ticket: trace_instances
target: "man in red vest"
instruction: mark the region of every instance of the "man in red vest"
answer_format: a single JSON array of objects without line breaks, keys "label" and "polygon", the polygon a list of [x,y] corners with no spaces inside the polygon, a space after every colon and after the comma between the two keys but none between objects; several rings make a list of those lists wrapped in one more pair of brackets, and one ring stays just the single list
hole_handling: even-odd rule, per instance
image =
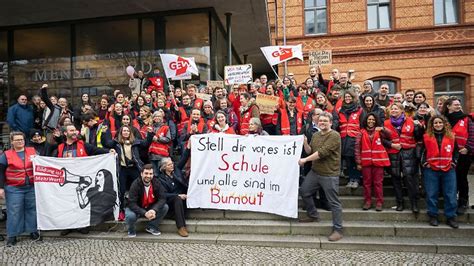
[{"label": "man in red vest", "polygon": [[63,127],[62,131],[65,138],[64,142],[58,145],[57,152],[55,157],[83,157],[92,155],[96,155],[108,153],[108,152],[115,153],[115,150],[111,149],[107,149],[99,148],[93,145],[78,139],[78,132],[74,125],[68,125]]},{"label": "man in red vest", "polygon": [[139,217],[145,217],[148,221],[145,231],[153,235],[158,236],[162,233],[159,230],[159,224],[167,213],[169,209],[168,205],[166,203],[166,199],[165,192],[158,179],[154,178],[153,166],[150,163],[143,166],[141,173],[141,178],[137,178],[132,184],[129,191],[129,196],[128,205],[125,210],[126,221],[128,228],[128,237],[136,237],[136,229],[135,225]]}]

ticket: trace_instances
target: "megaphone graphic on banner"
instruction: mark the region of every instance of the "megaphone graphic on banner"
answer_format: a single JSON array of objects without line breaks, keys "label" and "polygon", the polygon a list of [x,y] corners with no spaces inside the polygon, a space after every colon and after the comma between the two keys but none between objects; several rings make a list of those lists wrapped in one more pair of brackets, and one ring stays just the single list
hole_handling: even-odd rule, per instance
[{"label": "megaphone graphic on banner", "polygon": [[61,168],[64,173],[64,179],[58,184],[62,187],[66,184],[71,183],[81,185],[85,185],[85,187],[88,187],[92,182],[92,180],[90,176],[82,176],[74,174],[70,172],[65,168]]}]

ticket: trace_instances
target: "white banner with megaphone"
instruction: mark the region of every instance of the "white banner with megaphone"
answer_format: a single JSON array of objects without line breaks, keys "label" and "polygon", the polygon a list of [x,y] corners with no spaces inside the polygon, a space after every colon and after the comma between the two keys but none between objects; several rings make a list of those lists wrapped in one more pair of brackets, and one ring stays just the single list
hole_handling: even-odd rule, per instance
[{"label": "white banner with megaphone", "polygon": [[117,178],[116,161],[113,154],[71,158],[60,158],[36,156],[33,159],[38,230],[52,230],[80,228],[99,224],[107,220],[117,220],[119,211],[118,185]]}]

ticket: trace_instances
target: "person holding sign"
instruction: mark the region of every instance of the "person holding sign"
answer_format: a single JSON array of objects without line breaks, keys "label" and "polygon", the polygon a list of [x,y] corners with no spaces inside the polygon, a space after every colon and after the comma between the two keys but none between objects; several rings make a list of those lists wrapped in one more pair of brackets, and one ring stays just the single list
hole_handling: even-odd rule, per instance
[{"label": "person holding sign", "polygon": [[309,145],[306,136],[304,142],[304,149],[307,154],[312,154],[307,157],[300,159],[298,164],[303,165],[307,162],[312,161],[312,169],[306,176],[303,183],[300,188],[300,194],[305,205],[308,217],[299,221],[301,222],[316,222],[320,220],[313,198],[316,192],[322,187],[327,198],[332,213],[333,227],[333,231],[328,238],[329,241],[337,241],[343,238],[342,215],[342,205],[338,197],[341,150],[341,138],[338,132],[331,129],[333,117],[329,112],[324,112],[319,115],[318,126],[320,131],[314,134]]},{"label": "person holding sign", "polygon": [[178,168],[183,169],[191,155],[190,145],[191,143],[189,140],[192,135],[199,134],[204,134],[208,132],[208,128],[204,120],[201,116],[201,109],[193,109],[191,114],[191,118],[185,125],[180,137],[181,143],[185,143],[183,152],[179,162],[178,163]]},{"label": "person holding sign", "polygon": [[15,131],[10,134],[10,140],[12,144],[12,149],[6,151],[0,157],[0,198],[6,199],[7,213],[7,222],[6,226],[7,232],[7,248],[16,245],[18,236],[25,232],[30,234],[31,239],[36,240],[42,240],[37,230],[37,222],[34,184],[33,165],[30,157],[37,154],[33,147],[25,147],[25,136],[23,132]]}]

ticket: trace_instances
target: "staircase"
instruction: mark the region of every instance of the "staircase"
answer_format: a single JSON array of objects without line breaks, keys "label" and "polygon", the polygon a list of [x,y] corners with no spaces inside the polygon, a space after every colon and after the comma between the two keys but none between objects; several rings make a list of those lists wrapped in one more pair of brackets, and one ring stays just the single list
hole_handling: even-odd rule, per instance
[{"label": "staircase", "polygon": [[[354,190],[346,188],[344,184],[340,185],[340,198],[343,204],[344,238],[337,242],[328,242],[327,237],[331,232],[331,213],[320,209],[321,223],[300,223],[296,220],[271,214],[250,212],[244,212],[221,210],[207,210],[195,209],[188,212],[187,226],[190,236],[186,238],[180,237],[177,233],[177,229],[173,219],[165,219],[159,229],[164,233],[158,237],[153,236],[144,232],[145,220],[139,221],[137,228],[138,234],[136,238],[131,239],[127,237],[125,223],[110,222],[94,227],[89,235],[70,234],[69,237],[112,239],[118,239],[134,241],[180,242],[185,243],[229,244],[324,249],[370,250],[439,253],[474,254],[474,210],[470,210],[464,215],[457,218],[460,225],[460,229],[453,229],[445,224],[445,218],[440,214],[440,224],[437,228],[428,225],[424,198],[419,201],[421,212],[417,217],[409,210],[398,212],[390,208],[396,204],[389,178],[384,181],[384,194],[385,200],[383,212],[376,212],[373,208],[365,212],[361,208],[363,201],[362,197],[363,187]],[[301,208],[301,199],[299,205],[299,217],[305,217],[306,213]],[[44,236],[58,236],[59,232],[44,232]],[[341,183],[346,182],[344,178]],[[409,201],[405,200],[407,206]]]}]

